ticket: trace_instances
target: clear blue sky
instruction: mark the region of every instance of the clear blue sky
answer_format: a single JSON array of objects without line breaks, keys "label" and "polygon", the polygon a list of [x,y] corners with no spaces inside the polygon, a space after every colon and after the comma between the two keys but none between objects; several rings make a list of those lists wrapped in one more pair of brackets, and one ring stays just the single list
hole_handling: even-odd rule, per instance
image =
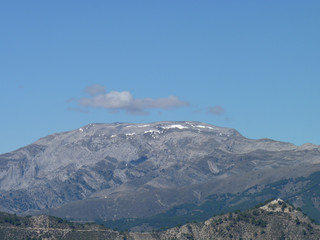
[{"label": "clear blue sky", "polygon": [[0,97],[1,103],[0,130],[1,134],[0,153],[8,152],[31,143],[42,137],[53,133],[75,129],[89,123],[134,122],[138,123],[171,120],[196,120],[219,126],[232,127],[248,138],[270,138],[299,145],[308,142],[320,145],[320,93],[320,0],[298,1],[293,0],[275,1],[197,1],[193,0],[161,1],[140,0],[134,1],[14,1],[0,1]]}]

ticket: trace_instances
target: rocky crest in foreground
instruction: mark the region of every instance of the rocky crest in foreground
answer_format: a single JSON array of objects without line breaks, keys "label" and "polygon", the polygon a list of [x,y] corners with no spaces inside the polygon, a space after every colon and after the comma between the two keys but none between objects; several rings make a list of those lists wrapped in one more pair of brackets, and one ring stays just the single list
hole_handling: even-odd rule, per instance
[{"label": "rocky crest in foreground", "polygon": [[[266,139],[253,140],[246,138],[234,129],[220,127],[198,122],[157,122],[146,124],[117,123],[113,124],[91,124],[72,131],[54,134],[41,139],[32,144],[12,152],[0,155],[0,210],[19,214],[42,213],[79,221],[99,221],[109,226],[115,226],[117,221],[122,225],[131,225],[127,229],[146,230],[160,228],[164,226],[174,226],[180,222],[206,219],[215,214],[236,209],[244,209],[270,198],[281,198],[286,199],[310,213],[316,213],[313,218],[320,219],[320,195],[317,190],[320,183],[320,157],[319,146],[308,144],[299,147],[292,144]],[[174,219],[171,225],[165,225]],[[163,224],[156,226],[161,220]],[[143,220],[148,218],[148,224]]]},{"label": "rocky crest in foreground", "polygon": [[119,232],[105,228],[101,226],[92,224],[77,224],[64,221],[58,218],[45,216],[27,217],[23,218],[7,214],[0,214],[0,238],[9,240],[13,239],[17,240],[22,239],[78,239],[76,240],[86,239],[125,240],[123,239],[142,240],[160,240],[179,239],[183,240],[192,239],[201,239],[205,240],[212,239],[268,239],[272,240],[277,239],[289,239],[293,240],[308,239],[320,239],[320,226],[315,224],[299,211],[292,206],[279,199],[271,202],[261,207],[241,212],[239,211],[214,217],[204,222],[198,223],[190,223],[163,231],[147,233],[129,232]]}]

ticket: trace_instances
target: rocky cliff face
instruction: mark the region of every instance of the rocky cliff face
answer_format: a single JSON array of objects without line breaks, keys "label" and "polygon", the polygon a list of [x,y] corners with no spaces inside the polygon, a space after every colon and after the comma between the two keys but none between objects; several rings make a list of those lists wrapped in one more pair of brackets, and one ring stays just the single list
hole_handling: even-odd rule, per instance
[{"label": "rocky cliff face", "polygon": [[80,220],[108,220],[126,218],[143,218],[167,211],[173,207],[185,203],[202,204],[212,195],[238,194],[254,187],[261,190],[267,184],[286,179],[294,179],[307,176],[320,170],[320,157],[319,146],[309,144],[299,147],[289,143],[279,142],[267,139],[253,140],[245,138],[234,129],[223,128],[197,122],[159,122],[147,124],[129,124],[125,123],[105,124],[91,124],[72,131],[54,134],[41,139],[34,143],[10,153],[0,155],[0,205],[2,210],[19,213],[26,213],[39,210],[63,217]]}]

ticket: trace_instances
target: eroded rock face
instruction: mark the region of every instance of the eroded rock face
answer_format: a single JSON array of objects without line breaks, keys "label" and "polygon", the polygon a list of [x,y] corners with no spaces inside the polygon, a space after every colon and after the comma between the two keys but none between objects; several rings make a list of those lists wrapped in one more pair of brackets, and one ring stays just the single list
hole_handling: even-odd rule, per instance
[{"label": "eroded rock face", "polygon": [[146,124],[129,124],[125,123],[105,124],[91,124],[72,131],[54,134],[41,139],[34,143],[10,153],[0,155],[0,208],[10,212],[23,213],[44,209],[55,215],[83,220],[103,220],[150,216],[168,210],[173,206],[185,203],[202,203],[210,194],[238,193],[256,185],[262,186],[277,180],[306,176],[320,170],[320,158],[319,147],[312,145],[301,147],[288,143],[279,142],[267,139],[253,140],[245,138],[234,129],[218,127],[198,122],[159,122]]}]

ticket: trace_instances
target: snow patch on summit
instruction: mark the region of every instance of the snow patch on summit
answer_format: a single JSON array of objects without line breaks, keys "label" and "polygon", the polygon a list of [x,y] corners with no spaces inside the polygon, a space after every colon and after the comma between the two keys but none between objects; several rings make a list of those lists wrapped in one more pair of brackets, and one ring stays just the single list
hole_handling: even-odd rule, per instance
[{"label": "snow patch on summit", "polygon": [[178,124],[173,124],[175,125],[164,126],[160,128],[167,129],[177,128],[180,129],[188,129],[188,127]]},{"label": "snow patch on summit", "polygon": [[135,126],[137,125],[131,125],[125,127],[129,128],[134,127],[142,128],[150,126],[151,125],[147,124],[145,125],[141,125]]},{"label": "snow patch on summit", "polygon": [[219,128],[211,127],[212,126],[203,125],[197,124],[199,125],[193,125],[195,124],[191,122],[187,122],[187,124],[191,126],[193,128],[209,129],[212,130],[219,130]]},{"label": "snow patch on summit", "polygon": [[124,135],[128,136],[132,136],[136,134],[137,133],[128,133]]},{"label": "snow patch on summit", "polygon": [[201,128],[207,128],[212,130],[216,129],[215,128],[208,126],[198,125],[194,127]]},{"label": "snow patch on summit", "polygon": [[147,133],[152,133],[150,134],[156,133],[160,134],[161,132],[158,130],[147,130],[149,131],[144,131],[145,135]]}]

